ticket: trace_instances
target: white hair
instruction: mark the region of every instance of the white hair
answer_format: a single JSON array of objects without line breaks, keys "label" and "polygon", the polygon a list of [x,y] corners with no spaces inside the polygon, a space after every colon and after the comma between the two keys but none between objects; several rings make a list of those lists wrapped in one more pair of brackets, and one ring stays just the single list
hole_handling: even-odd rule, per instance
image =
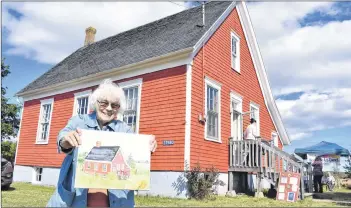
[{"label": "white hair", "polygon": [[119,103],[120,107],[118,110],[118,114],[123,114],[124,111],[126,107],[126,104],[124,92],[119,86],[114,83],[109,79],[106,79],[102,81],[102,82],[98,87],[90,96],[89,102],[90,108],[91,109],[95,111],[96,111],[97,103],[98,100],[103,100],[108,98],[117,99]]}]

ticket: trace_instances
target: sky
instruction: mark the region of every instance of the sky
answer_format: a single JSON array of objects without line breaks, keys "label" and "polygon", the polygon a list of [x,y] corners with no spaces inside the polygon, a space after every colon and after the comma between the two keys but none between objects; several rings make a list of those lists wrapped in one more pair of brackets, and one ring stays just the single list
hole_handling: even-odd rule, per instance
[{"label": "sky", "polygon": [[[334,142],[346,148],[351,149],[351,47],[351,2],[254,2],[247,5],[260,50],[265,66],[272,91],[285,126],[292,142],[290,146],[285,147],[286,151],[292,153],[295,148],[304,147],[323,141]],[[173,2],[167,2],[110,2],[106,3],[98,2],[2,2],[2,57],[6,58],[6,64],[10,65],[11,74],[3,80],[3,85],[8,87],[8,96],[12,102],[17,102],[13,95],[84,44],[85,28],[92,26],[97,29],[96,40],[102,39],[192,7],[193,3]]]}]

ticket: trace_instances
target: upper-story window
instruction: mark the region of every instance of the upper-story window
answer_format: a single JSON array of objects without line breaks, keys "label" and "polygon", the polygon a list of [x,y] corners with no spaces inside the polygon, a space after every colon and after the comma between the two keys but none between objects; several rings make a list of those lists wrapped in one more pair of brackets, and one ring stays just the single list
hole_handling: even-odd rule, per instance
[{"label": "upper-story window", "polygon": [[214,81],[208,78],[205,79],[206,87],[206,92],[205,99],[206,103],[205,105],[206,117],[205,134],[205,138],[208,140],[214,141],[221,142],[221,133],[220,129],[221,123],[221,113],[220,115],[221,107],[220,101],[221,89],[221,85]]},{"label": "upper-story window", "polygon": [[86,90],[88,91],[85,91],[73,94],[75,95],[75,96],[73,112],[73,115],[77,115],[77,114],[81,115],[84,114],[88,114],[90,110],[89,107],[89,97],[92,91],[90,90]]},{"label": "upper-story window", "polygon": [[256,121],[256,135],[260,135],[260,119],[259,106],[257,104],[251,103],[250,104],[250,118],[254,118]]},{"label": "upper-story window", "polygon": [[134,132],[138,133],[139,131],[140,106],[141,96],[141,95],[142,79],[134,79],[136,80],[132,80],[117,84],[124,90],[126,101],[126,108],[124,112],[122,117],[123,121],[127,123],[132,129]]},{"label": "upper-story window", "polygon": [[38,126],[37,132],[36,143],[39,144],[46,144],[48,143],[50,128],[52,113],[52,111],[54,99],[48,99],[46,100],[41,100],[40,110]]},{"label": "upper-story window", "polygon": [[238,72],[240,72],[240,40],[238,36],[236,34],[232,32],[231,35],[231,67]]}]

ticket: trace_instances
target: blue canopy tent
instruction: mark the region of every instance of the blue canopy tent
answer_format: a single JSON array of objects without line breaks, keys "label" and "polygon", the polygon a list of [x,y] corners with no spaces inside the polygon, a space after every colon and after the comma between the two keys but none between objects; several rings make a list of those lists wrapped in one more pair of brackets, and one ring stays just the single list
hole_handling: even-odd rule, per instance
[{"label": "blue canopy tent", "polygon": [[350,151],[334,143],[332,143],[323,141],[319,143],[315,145],[314,145],[304,148],[296,148],[295,150],[295,154],[296,154],[305,159],[306,159],[306,155],[309,154],[318,156],[327,155],[335,155],[347,157],[350,156]]}]

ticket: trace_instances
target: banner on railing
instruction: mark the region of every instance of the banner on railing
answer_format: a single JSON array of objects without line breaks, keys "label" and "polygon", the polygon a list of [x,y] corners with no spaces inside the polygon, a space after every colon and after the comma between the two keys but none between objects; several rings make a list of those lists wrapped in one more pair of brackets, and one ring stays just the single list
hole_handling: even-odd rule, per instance
[{"label": "banner on railing", "polygon": [[300,188],[300,183],[301,177],[299,173],[287,172],[281,172],[280,174],[279,181],[277,189],[277,195],[276,199],[279,200],[285,201],[294,202],[298,199],[298,196]]}]

